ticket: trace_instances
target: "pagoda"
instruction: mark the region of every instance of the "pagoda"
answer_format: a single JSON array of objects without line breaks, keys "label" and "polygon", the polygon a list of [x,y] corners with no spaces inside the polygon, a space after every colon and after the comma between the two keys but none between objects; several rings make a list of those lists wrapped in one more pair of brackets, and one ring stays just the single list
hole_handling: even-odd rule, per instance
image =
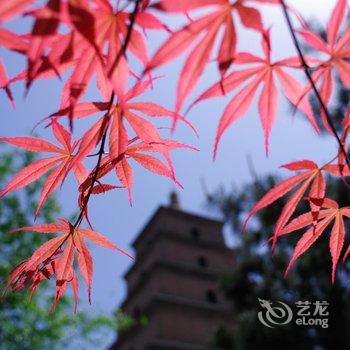
[{"label": "pagoda", "polygon": [[[222,221],[215,220],[183,211],[180,207],[176,193],[172,193],[169,207],[160,206],[135,240],[132,245],[136,252],[136,258],[134,263],[124,276],[127,284],[127,295],[121,306],[124,313],[136,320],[135,324],[127,331],[119,332],[117,340],[110,350],[168,350],[200,350],[210,348],[210,342],[216,330],[220,325],[224,325],[226,329],[234,329],[231,304],[227,301],[219,286],[220,278],[232,270],[234,263],[234,252],[225,245],[222,231],[223,225]],[[146,322],[136,322],[142,317]]]}]

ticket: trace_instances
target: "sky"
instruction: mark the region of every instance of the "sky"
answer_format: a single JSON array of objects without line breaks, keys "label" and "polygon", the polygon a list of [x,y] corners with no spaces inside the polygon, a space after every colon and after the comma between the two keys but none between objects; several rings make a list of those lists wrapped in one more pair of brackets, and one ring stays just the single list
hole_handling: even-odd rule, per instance
[{"label": "sky", "polygon": [[[184,150],[174,152],[174,160],[177,177],[185,189],[179,189],[167,179],[152,174],[136,166],[133,193],[133,207],[129,206],[125,191],[119,190],[94,198],[90,206],[90,214],[96,230],[104,234],[123,249],[131,250],[130,244],[159,205],[166,205],[171,191],[177,189],[183,210],[209,215],[204,206],[205,198],[201,183],[205,182],[209,192],[223,185],[229,188],[233,184],[238,186],[251,180],[251,175],[247,161],[248,157],[258,175],[270,172],[286,175],[277,168],[284,163],[302,159],[311,159],[322,162],[328,160],[336,148],[335,141],[318,137],[302,115],[293,116],[287,103],[281,98],[276,121],[271,136],[269,158],[265,155],[263,135],[256,109],[256,100],[247,114],[225,133],[220,146],[217,161],[212,161],[213,142],[218,121],[224,107],[223,100],[213,100],[203,103],[191,111],[189,117],[201,136],[198,140],[188,128],[180,126],[174,136],[178,140],[199,148],[199,152]],[[16,86],[14,90],[17,102],[16,109],[12,111],[2,93],[0,99],[2,110],[1,136],[12,136],[27,135],[38,120],[56,110],[59,102],[58,89],[61,83],[41,81],[35,84],[26,99],[23,95],[23,86]],[[89,312],[100,311],[108,313],[114,310],[125,296],[126,287],[122,277],[132,263],[126,256],[100,248],[92,248],[95,267],[93,290],[93,305],[88,307],[84,290],[81,307]],[[158,70],[157,75],[166,75],[165,79],[160,79],[152,92],[146,94],[145,100],[152,100],[169,108],[173,108],[176,83],[183,59]],[[293,47],[280,11],[270,7],[263,10],[266,25],[272,25],[273,52],[277,53],[276,58],[294,55]],[[290,4],[294,5],[307,18],[315,18],[325,23],[335,0],[291,0]],[[75,179],[69,177],[65,185],[57,195],[63,208],[63,212],[68,215],[77,209],[75,199],[72,194],[76,189]],[[239,50],[260,51],[259,40],[255,34],[244,29],[240,34]],[[192,98],[218,79],[215,65],[211,64]],[[18,56],[0,51],[6,60],[10,60],[9,71],[14,75],[22,61]],[[160,45],[164,37],[157,35],[150,35],[150,44],[152,51]],[[36,132],[45,137],[49,137],[47,131],[39,128]],[[90,90],[87,97],[96,100],[96,91]],[[176,25],[177,20],[173,20],[172,24]]]}]

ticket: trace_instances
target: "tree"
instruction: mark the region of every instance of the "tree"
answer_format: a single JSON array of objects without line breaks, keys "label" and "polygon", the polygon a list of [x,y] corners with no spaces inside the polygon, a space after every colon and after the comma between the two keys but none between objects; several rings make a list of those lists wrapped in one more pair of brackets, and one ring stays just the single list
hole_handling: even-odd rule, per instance
[{"label": "tree", "polygon": [[[51,302],[49,280],[30,297],[23,291],[6,295],[0,302],[0,343],[3,350],[29,349],[60,349],[64,347],[70,349],[86,348],[88,344],[94,344],[97,339],[100,346],[105,343],[102,335],[110,330],[114,329],[115,323],[112,317],[100,315],[91,316],[82,311],[74,315],[72,314],[73,300],[72,296],[65,296],[54,314],[48,314],[47,310]],[[8,232],[12,227],[25,226],[31,221],[31,216],[36,204],[38,195],[42,186],[42,180],[27,187],[21,196],[17,194],[12,194],[4,199],[0,204],[0,284],[4,285],[7,277],[10,273],[13,266],[17,265],[20,261],[28,257],[34,249],[48,240],[47,236],[39,235],[26,235]],[[34,160],[32,154],[21,152],[15,153],[1,153],[0,158],[0,184],[4,184],[6,180],[24,166]],[[55,198],[51,197],[41,211],[40,221],[49,222],[60,212],[59,206]]]},{"label": "tree", "polygon": [[[298,242],[288,268],[323,235],[325,224],[335,224],[329,249],[333,260],[333,281],[339,259],[348,255],[350,248],[345,253],[343,224],[350,216],[350,207],[339,208],[329,197],[324,176],[328,174],[347,182],[346,178],[350,173],[350,161],[345,148],[350,124],[350,111],[342,116],[342,130],[339,134],[331,112],[335,71],[343,87],[349,88],[350,33],[347,0],[337,0],[327,25],[326,40],[314,33],[297,12],[283,0],[141,0],[127,1],[91,0],[49,0],[45,3],[33,0],[16,0],[0,2],[0,45],[25,57],[27,64],[15,77],[7,78],[6,63],[0,65],[0,85],[14,104],[11,88],[16,83],[24,80],[27,92],[37,80],[60,77],[64,81],[59,109],[43,121],[56,139],[55,143],[36,137],[1,137],[0,141],[33,152],[51,154],[30,164],[19,172],[0,193],[0,199],[32,183],[50,170],[36,207],[35,216],[39,214],[48,197],[62,185],[69,174],[73,172],[77,180],[79,214],[75,220],[58,219],[49,224],[22,227],[22,231],[36,232],[42,234],[59,234],[39,247],[30,258],[16,267],[8,282],[8,288],[19,290],[27,286],[32,289],[50,276],[56,279],[56,291],[52,310],[70,285],[76,298],[78,294],[77,267],[83,277],[90,297],[93,269],[93,261],[86,240],[127,254],[94,229],[88,215],[88,204],[93,196],[112,190],[125,188],[132,203],[133,163],[137,163],[149,171],[167,177],[181,186],[175,175],[171,152],[177,149],[195,149],[166,135],[166,129],[157,129],[154,118],[170,118],[172,132],[180,122],[197,132],[186,116],[199,102],[233,93],[219,121],[214,144],[214,159],[217,154],[220,141],[229,127],[246,114],[254,99],[258,94],[258,110],[264,134],[266,155],[269,149],[269,138],[277,113],[277,108],[281,94],[306,117],[317,133],[323,128],[335,138],[336,146],[334,158],[321,166],[310,160],[301,160],[284,166],[297,174],[270,189],[254,206],[243,226],[244,231],[250,218],[285,195],[292,194],[277,219],[271,242],[273,249],[282,236],[293,231],[297,225],[291,221],[301,200],[307,195],[309,203],[305,218],[305,233]],[[178,80],[174,111],[152,102],[139,100],[160,78],[153,74],[160,67],[176,59],[186,52],[187,56]],[[273,62],[272,30],[265,27],[260,5],[280,7],[295,47],[296,55]],[[183,116],[184,107],[189,100],[213,55],[217,64],[218,80],[192,102]],[[237,17],[245,29],[252,30],[261,44],[263,55],[238,50]],[[5,24],[25,14],[32,18],[32,29],[28,34],[9,31]],[[146,30],[156,30],[167,34],[167,38],[149,59]],[[100,115],[82,135],[77,135],[75,124],[93,115]],[[167,20],[173,14],[184,14],[187,22],[179,28],[170,29]],[[95,83],[101,96],[97,101],[82,101],[87,89]],[[105,183],[104,176],[114,172],[119,180],[113,184]],[[302,42],[315,51],[312,55],[304,55]],[[95,166],[87,170],[87,158],[95,158]],[[313,97],[318,105],[316,118],[310,101]],[[300,71],[305,74],[306,83],[299,78]],[[311,236],[311,228],[318,234]]]},{"label": "tree", "polygon": [[[264,245],[268,239],[281,208],[285,205],[286,200],[280,199],[270,206],[260,212],[256,217],[253,228],[241,235],[240,230],[244,217],[251,206],[267,189],[274,185],[280,180],[275,176],[270,175],[262,178],[256,178],[242,189],[233,188],[229,192],[222,188],[207,196],[207,204],[211,210],[217,210],[228,224],[235,239],[236,244],[235,251],[236,255],[234,268],[231,274],[222,279],[222,287],[228,299],[232,302],[234,319],[237,324],[237,331],[232,334],[223,328],[218,328],[214,338],[215,348],[241,350],[262,347],[272,349],[280,349],[282,345],[286,349],[343,349],[350,346],[349,337],[339,337],[339,334],[346,334],[349,327],[350,297],[349,279],[350,275],[350,266],[348,262],[342,267],[342,272],[333,287],[330,283],[331,260],[329,257],[327,240],[320,241],[316,249],[311,250],[305,258],[300,260],[287,279],[283,279],[283,274],[296,241],[296,237],[282,239],[273,254]],[[293,323],[271,329],[259,322],[257,315],[259,308],[258,298],[267,300],[288,302],[290,306],[299,301],[327,300],[329,304],[329,328],[325,329],[321,327],[301,327]],[[349,193],[341,190],[343,185],[340,181],[334,181],[329,182],[330,194],[340,203],[347,203],[349,199]],[[303,212],[304,208],[299,209],[297,215]],[[331,233],[328,229],[327,236]]]}]

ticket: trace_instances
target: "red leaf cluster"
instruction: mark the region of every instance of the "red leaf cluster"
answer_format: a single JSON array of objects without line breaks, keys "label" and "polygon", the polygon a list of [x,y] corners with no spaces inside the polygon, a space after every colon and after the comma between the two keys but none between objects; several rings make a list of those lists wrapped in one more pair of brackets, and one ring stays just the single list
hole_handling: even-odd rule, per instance
[{"label": "red leaf cluster", "polygon": [[[310,226],[298,243],[289,268],[300,255],[306,251],[334,220],[330,241],[330,250],[333,260],[333,278],[345,238],[343,216],[348,217],[348,208],[340,208],[327,197],[325,173],[342,178],[346,186],[350,163],[346,151],[350,114],[344,117],[344,132],[338,137],[327,109],[332,101],[334,80],[337,74],[344,86],[350,87],[350,31],[347,17],[348,7],[346,0],[338,0],[327,25],[327,41],[313,33],[299,14],[282,0],[200,0],[118,1],[119,6],[108,0],[49,0],[43,5],[37,0],[0,1],[0,24],[5,25],[10,21],[26,16],[33,22],[28,33],[19,33],[0,27],[0,46],[25,57],[27,66],[10,79],[0,57],[0,86],[14,104],[11,86],[24,80],[27,92],[37,80],[58,78],[63,80],[59,108],[44,120],[56,140],[56,144],[37,137],[1,137],[0,141],[32,152],[48,154],[24,168],[0,191],[0,197],[26,186],[48,173],[35,213],[37,217],[46,199],[61,186],[72,171],[78,182],[78,205],[80,213],[74,224],[62,219],[55,224],[48,224],[22,229],[42,233],[61,233],[37,249],[31,257],[14,269],[8,283],[7,289],[12,285],[14,291],[28,287],[33,293],[42,281],[52,276],[56,277],[56,293],[54,304],[58,301],[70,283],[77,296],[78,282],[73,263],[76,257],[81,274],[87,284],[90,297],[93,266],[91,255],[84,240],[89,240],[104,247],[116,249],[114,245],[93,230],[88,214],[88,203],[92,197],[116,189],[125,189],[132,204],[133,164],[137,163],[150,172],[167,177],[181,187],[175,173],[171,152],[178,149],[196,149],[163,135],[165,128],[158,128],[156,122],[160,118],[170,119],[172,131],[180,121],[196,132],[194,125],[181,113],[213,58],[216,63],[219,80],[194,99],[187,110],[206,100],[233,93],[219,121],[214,144],[214,158],[223,134],[240,118],[245,116],[258,95],[258,112],[265,138],[265,149],[268,154],[270,133],[277,115],[281,92],[296,109],[303,113],[317,132],[319,128],[309,100],[311,94],[316,94],[320,103],[324,127],[334,135],[338,143],[337,156],[331,161],[321,166],[308,159],[287,164],[284,168],[298,173],[272,189],[254,206],[247,219],[286,194],[293,192],[282,211],[272,237],[273,247],[281,236],[301,228]],[[140,96],[149,91],[157,81],[153,71],[185,54],[187,55],[179,76],[174,111],[151,101],[139,101]],[[281,6],[299,55],[275,60],[271,42],[272,30],[264,25],[261,6]],[[254,33],[261,41],[262,55],[239,50],[239,26]],[[160,31],[167,37],[151,58],[149,54],[148,30]],[[169,29],[166,19],[174,14],[183,14],[186,19],[184,25],[174,30]],[[310,212],[299,218],[293,217],[298,204],[305,195],[309,199]],[[95,84],[101,96],[94,102],[83,100],[88,89]],[[75,130],[81,119],[93,120],[83,135],[76,137]],[[303,56],[299,39],[314,50],[312,55]],[[294,31],[290,17],[292,13],[302,28]],[[106,183],[104,177],[111,173],[115,174],[116,183]],[[309,82],[303,82],[295,72],[305,72]],[[87,158],[96,160],[95,165],[89,170]],[[92,230],[80,228],[84,219]]]}]

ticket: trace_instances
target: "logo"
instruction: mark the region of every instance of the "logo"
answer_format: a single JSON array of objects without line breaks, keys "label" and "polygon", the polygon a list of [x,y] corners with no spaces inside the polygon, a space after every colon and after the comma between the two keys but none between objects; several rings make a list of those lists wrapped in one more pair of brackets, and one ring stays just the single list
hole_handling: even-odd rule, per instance
[{"label": "logo", "polygon": [[[326,301],[317,301],[313,302],[307,301],[298,301],[294,303],[296,309],[294,313],[296,316],[294,321],[297,326],[306,326],[328,328],[328,319],[329,313],[328,308],[330,304]],[[270,328],[274,328],[277,326],[281,326],[289,324],[293,318],[293,312],[291,307],[282,301],[271,301],[258,298],[259,304],[263,310],[258,312],[258,319],[263,325]]]},{"label": "logo", "polygon": [[286,304],[280,301],[274,302],[262,299],[258,299],[261,306],[264,310],[259,312],[258,315],[259,321],[264,325],[270,328],[274,328],[277,325],[285,325],[291,322],[293,315],[292,309]]}]

